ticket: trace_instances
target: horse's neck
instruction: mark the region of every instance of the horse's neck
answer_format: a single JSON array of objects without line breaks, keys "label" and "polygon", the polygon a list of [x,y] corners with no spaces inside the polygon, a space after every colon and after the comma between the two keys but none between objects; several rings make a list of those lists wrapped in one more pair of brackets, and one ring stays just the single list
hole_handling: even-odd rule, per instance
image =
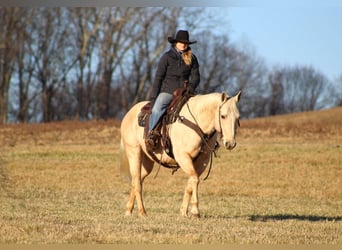
[{"label": "horse's neck", "polygon": [[219,104],[217,99],[215,95],[216,94],[209,94],[207,95],[199,95],[194,98],[190,103],[189,101],[189,107],[195,121],[205,134],[209,134],[213,132],[215,129],[215,117],[217,110]]}]

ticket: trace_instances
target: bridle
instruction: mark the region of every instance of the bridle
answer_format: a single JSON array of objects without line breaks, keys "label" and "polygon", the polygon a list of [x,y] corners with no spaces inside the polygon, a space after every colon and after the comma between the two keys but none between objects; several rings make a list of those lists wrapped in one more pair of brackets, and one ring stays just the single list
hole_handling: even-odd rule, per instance
[{"label": "bridle", "polygon": [[221,110],[223,106],[230,98],[231,97],[226,97],[226,98],[220,105],[218,109],[218,114],[219,126],[219,130],[221,131],[216,131],[220,134],[220,138],[221,140],[223,136],[222,129],[221,114]]},{"label": "bridle", "polygon": [[[218,116],[219,122],[219,129],[221,130],[216,132],[220,133],[220,138],[221,140],[223,136],[222,129],[222,125],[221,118],[222,120],[221,114],[221,110],[222,106],[232,97],[228,97],[220,104],[219,109],[219,118]],[[240,122],[238,117],[236,121],[236,122],[238,126],[239,128],[240,126]]]}]

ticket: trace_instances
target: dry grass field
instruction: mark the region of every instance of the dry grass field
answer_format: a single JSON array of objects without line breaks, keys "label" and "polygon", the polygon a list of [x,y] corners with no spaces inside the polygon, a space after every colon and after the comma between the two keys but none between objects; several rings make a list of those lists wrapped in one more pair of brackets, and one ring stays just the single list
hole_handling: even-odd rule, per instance
[{"label": "dry grass field", "polygon": [[199,193],[201,214],[201,219],[181,218],[179,211],[187,176],[179,170],[173,176],[170,170],[161,168],[156,177],[157,169],[146,180],[144,187],[145,203],[148,215],[147,219],[139,218],[136,212],[130,217],[125,217],[124,212],[130,186],[126,179],[120,176],[118,163],[119,133],[119,121],[77,122],[63,122],[47,124],[0,125],[0,243],[40,244],[63,243],[125,243],[207,244],[226,243],[245,244],[249,243],[266,244],[342,244],[342,107],[328,110],[302,113],[242,121],[237,140],[238,146],[232,151],[219,150],[208,179],[200,183]]}]

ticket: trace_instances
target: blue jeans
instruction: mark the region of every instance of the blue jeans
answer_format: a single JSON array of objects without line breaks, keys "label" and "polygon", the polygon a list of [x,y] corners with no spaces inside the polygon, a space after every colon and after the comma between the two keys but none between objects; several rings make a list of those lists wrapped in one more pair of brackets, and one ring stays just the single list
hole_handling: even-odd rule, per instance
[{"label": "blue jeans", "polygon": [[167,108],[169,104],[172,100],[173,96],[171,94],[163,92],[161,92],[157,97],[155,101],[154,105],[152,108],[152,110],[149,123],[149,131],[152,131],[155,127],[160,119],[166,111]]}]

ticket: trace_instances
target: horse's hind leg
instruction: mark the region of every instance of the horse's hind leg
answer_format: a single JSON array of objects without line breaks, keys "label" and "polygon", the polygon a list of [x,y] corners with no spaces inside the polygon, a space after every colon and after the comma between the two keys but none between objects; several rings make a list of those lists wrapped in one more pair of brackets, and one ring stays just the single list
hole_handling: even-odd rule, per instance
[{"label": "horse's hind leg", "polygon": [[153,168],[153,161],[152,161],[144,154],[140,151],[141,152],[135,156],[137,157],[130,158],[130,166],[132,178],[132,186],[130,194],[129,200],[126,207],[126,215],[131,215],[134,207],[134,202],[136,197],[139,214],[139,215],[144,216],[146,216],[146,213],[143,201],[142,194],[142,188],[144,179],[150,174]]},{"label": "horse's hind leg", "polygon": [[132,213],[134,207],[135,197],[135,190],[133,184],[132,185],[130,193],[129,199],[126,206],[126,211],[125,215],[128,216],[130,216]]},{"label": "horse's hind leg", "polygon": [[144,180],[151,172],[153,170],[154,162],[150,159],[144,154],[143,153],[142,160],[141,177],[141,182],[143,183]]},{"label": "horse's hind leg", "polygon": [[142,159],[142,153],[140,147],[130,147],[132,148],[126,150],[128,159],[129,161],[130,171],[132,179],[132,186],[129,199],[126,206],[126,215],[131,215],[134,207],[134,202],[136,198],[139,215],[144,216],[146,216],[146,212],[143,204],[142,193],[141,167]]}]

